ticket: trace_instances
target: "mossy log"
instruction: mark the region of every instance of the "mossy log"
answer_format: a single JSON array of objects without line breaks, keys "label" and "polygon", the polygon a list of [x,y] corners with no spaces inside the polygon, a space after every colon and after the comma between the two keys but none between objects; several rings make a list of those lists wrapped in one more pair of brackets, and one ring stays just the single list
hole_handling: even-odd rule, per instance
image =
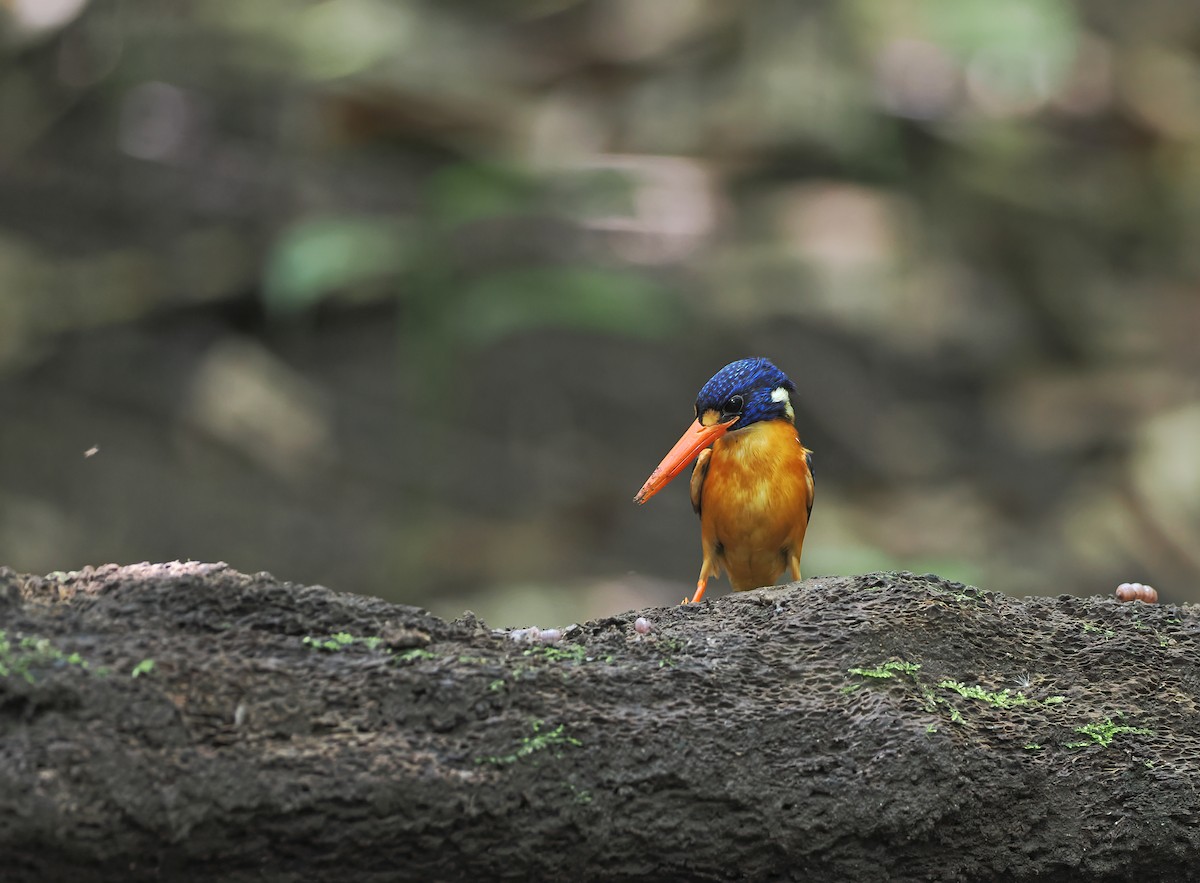
[{"label": "mossy log", "polygon": [[1017,599],[907,573],[821,579],[674,608],[630,612],[568,629],[557,643],[515,641],[468,616],[448,623],[413,608],[200,563],[98,568],[41,578],[0,571],[0,851],[4,881],[199,880],[727,880],[1200,880],[1200,609],[1071,597]]}]

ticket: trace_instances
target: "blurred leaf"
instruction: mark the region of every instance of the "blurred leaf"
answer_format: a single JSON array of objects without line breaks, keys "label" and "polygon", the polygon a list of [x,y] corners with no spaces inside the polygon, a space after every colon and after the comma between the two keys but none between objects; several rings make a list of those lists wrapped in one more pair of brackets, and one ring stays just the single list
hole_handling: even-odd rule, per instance
[{"label": "blurred leaf", "polygon": [[923,16],[930,32],[942,47],[965,59],[982,52],[1037,58],[1046,64],[1046,72],[1055,82],[1062,77],[1074,57],[1078,27],[1071,6],[1064,0],[1010,0],[1001,4],[985,0],[921,0]]},{"label": "blurred leaf", "polygon": [[403,48],[410,34],[411,24],[404,5],[384,3],[373,0],[325,0],[310,7],[301,14],[292,31],[300,49],[308,73],[317,78],[332,79],[352,75],[369,67]]},{"label": "blurred leaf", "polygon": [[283,233],[267,260],[263,295],[267,310],[281,312],[301,311],[333,293],[395,273],[408,265],[413,243],[410,228],[394,219],[362,217],[317,218],[301,222]]},{"label": "blurred leaf", "polygon": [[590,329],[634,336],[653,337],[665,334],[677,325],[672,300],[658,284],[643,276],[629,272],[566,267],[515,270],[488,275],[470,284],[464,293],[453,318],[454,330],[473,343],[484,343],[525,329],[557,326]]},{"label": "blurred leaf", "polygon": [[609,168],[573,170],[556,181],[556,193],[565,213],[574,218],[584,221],[606,216],[629,217],[637,211],[636,199],[639,186],[645,180],[629,169]]},{"label": "blurred leaf", "polygon": [[431,184],[431,202],[435,217],[447,228],[457,227],[471,222],[520,213],[529,209],[535,201],[536,188],[533,182],[521,176],[495,166],[472,163],[451,166],[434,175]]}]

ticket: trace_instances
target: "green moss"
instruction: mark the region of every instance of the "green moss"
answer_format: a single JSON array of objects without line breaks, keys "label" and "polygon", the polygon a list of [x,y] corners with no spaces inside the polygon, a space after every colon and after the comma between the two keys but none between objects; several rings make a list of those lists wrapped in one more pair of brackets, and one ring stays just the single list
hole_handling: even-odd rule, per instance
[{"label": "green moss", "polygon": [[[302,639],[302,643],[314,650],[327,653],[337,653],[356,647],[374,651],[379,651],[399,662],[411,662],[416,660],[436,658],[436,654],[423,648],[412,648],[400,653],[395,653],[383,644],[383,638],[376,636],[358,636],[345,632],[337,632],[326,637],[306,636]],[[468,657],[462,657],[460,661],[467,661]]]},{"label": "green moss", "polygon": [[978,685],[967,685],[961,682],[950,680],[943,680],[938,683],[938,687],[951,690],[966,698],[980,701],[993,706],[1004,709],[1032,704],[1036,704],[1036,700],[1031,699],[1019,691],[1015,693],[1006,688],[998,692],[988,691]]},{"label": "green moss", "polygon": [[[849,668],[847,673],[864,678],[873,679],[890,679],[896,677],[897,672],[906,674],[915,679],[916,672],[921,668],[919,664],[902,661],[888,661],[872,668],[860,667]],[[852,693],[862,688],[863,683],[853,683],[842,688],[840,692],[844,694]]]},{"label": "green moss", "polygon": [[[674,667],[678,664],[675,655],[684,649],[685,643],[677,638],[653,634],[654,635],[638,636],[661,654],[658,661],[658,668]],[[606,660],[611,662],[611,656]]]},{"label": "green moss", "polygon": [[336,652],[346,649],[351,646],[360,645],[373,650],[378,648],[382,642],[382,638],[376,636],[358,637],[346,632],[333,633],[324,639],[306,635],[302,640],[304,644],[309,646],[313,649],[328,652]]},{"label": "green moss", "polygon": [[[934,687],[920,677],[921,665],[901,660],[893,660],[871,667],[857,667],[848,669],[848,673],[863,678],[862,682],[850,684],[842,688],[841,693],[852,693],[873,681],[899,679],[900,675],[908,675],[904,680],[904,690],[920,701],[922,709],[928,713],[948,716],[951,723],[965,725],[967,721],[963,714],[950,699],[938,694]],[[987,690],[980,685],[970,685],[954,680],[943,680],[936,683],[936,688],[953,691],[963,698],[982,703],[1003,710],[1030,705],[1056,705],[1065,701],[1065,696],[1052,696],[1042,700],[1031,698],[1022,692],[1005,689],[998,691]],[[936,726],[931,723],[927,732],[936,732]]]},{"label": "green moss", "polygon": [[436,654],[423,648],[412,648],[401,653],[395,656],[395,659],[400,662],[407,662],[424,659],[429,659],[436,658]]},{"label": "green moss", "polygon": [[943,680],[938,683],[937,687],[951,690],[966,698],[980,701],[998,708],[1005,709],[1028,705],[1056,705],[1065,702],[1065,697],[1060,695],[1051,696],[1041,700],[1034,699],[1019,691],[1013,692],[1006,688],[1000,691],[989,691],[978,685],[968,685],[961,682],[950,680]]},{"label": "green moss", "polygon": [[10,637],[6,631],[0,629],[0,679],[18,675],[30,683],[36,682],[32,670],[54,665],[62,665],[87,670],[90,665],[76,653],[67,654],[54,646],[48,639],[34,636]]},{"label": "green moss", "polygon": [[963,604],[967,603],[979,605],[985,602],[984,598],[978,595],[969,593],[961,590],[957,590],[946,587],[935,586],[931,588],[933,592],[944,596]]},{"label": "green moss", "polygon": [[476,763],[503,766],[509,765],[536,753],[555,747],[578,747],[582,745],[581,741],[565,733],[565,725],[561,724],[551,731],[543,730],[544,721],[538,720],[532,723],[533,734],[522,738],[521,742],[512,753],[499,756],[489,756],[476,758]]},{"label": "green moss", "polygon": [[1075,728],[1074,732],[1086,736],[1088,740],[1067,743],[1066,748],[1080,748],[1096,745],[1105,748],[1109,747],[1115,737],[1122,735],[1154,735],[1151,730],[1141,727],[1132,727],[1115,723],[1112,719],[1108,718],[1104,722],[1089,724]]},{"label": "green moss", "polygon": [[923,683],[917,682],[916,685],[919,690],[923,709],[930,713],[937,713],[939,702],[942,701],[929,686]]},{"label": "green moss", "polygon": [[655,635],[654,645],[663,652],[668,654],[681,652],[685,646],[684,642],[678,638],[659,636]]},{"label": "green moss", "polygon": [[919,664],[901,661],[889,661],[873,668],[849,668],[847,673],[869,678],[884,679],[895,677],[897,672],[913,675],[921,668]]},{"label": "green moss", "polygon": [[131,672],[131,677],[134,678],[150,674],[155,670],[156,664],[154,659],[148,658],[141,661],[135,665]]}]

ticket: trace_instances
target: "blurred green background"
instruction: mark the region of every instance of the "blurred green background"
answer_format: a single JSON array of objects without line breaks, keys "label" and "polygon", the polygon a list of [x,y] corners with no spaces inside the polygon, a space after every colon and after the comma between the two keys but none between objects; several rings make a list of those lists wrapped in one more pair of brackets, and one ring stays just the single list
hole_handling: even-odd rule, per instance
[{"label": "blurred green background", "polygon": [[818,492],[803,565],[807,576],[906,567],[1013,593],[1109,593],[1125,579],[1156,584],[1165,602],[1200,600],[1200,7],[1193,1],[984,0],[505,0],[0,0],[0,562],[35,573],[109,562],[195,558],[420,605],[450,617],[470,607],[494,625],[554,625],[682,598],[699,570],[699,529],[681,480],[641,509],[630,498],[691,418],[695,392],[726,361],[768,355],[797,381],[797,426],[815,454]]}]

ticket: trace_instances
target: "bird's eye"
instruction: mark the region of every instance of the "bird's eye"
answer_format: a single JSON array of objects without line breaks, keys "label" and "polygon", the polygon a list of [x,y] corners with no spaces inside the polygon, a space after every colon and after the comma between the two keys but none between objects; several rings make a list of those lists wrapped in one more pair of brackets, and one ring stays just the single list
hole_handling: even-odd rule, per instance
[{"label": "bird's eye", "polygon": [[743,412],[744,406],[744,398],[740,395],[732,395],[723,406],[723,414],[727,416],[732,416],[739,415]]}]

